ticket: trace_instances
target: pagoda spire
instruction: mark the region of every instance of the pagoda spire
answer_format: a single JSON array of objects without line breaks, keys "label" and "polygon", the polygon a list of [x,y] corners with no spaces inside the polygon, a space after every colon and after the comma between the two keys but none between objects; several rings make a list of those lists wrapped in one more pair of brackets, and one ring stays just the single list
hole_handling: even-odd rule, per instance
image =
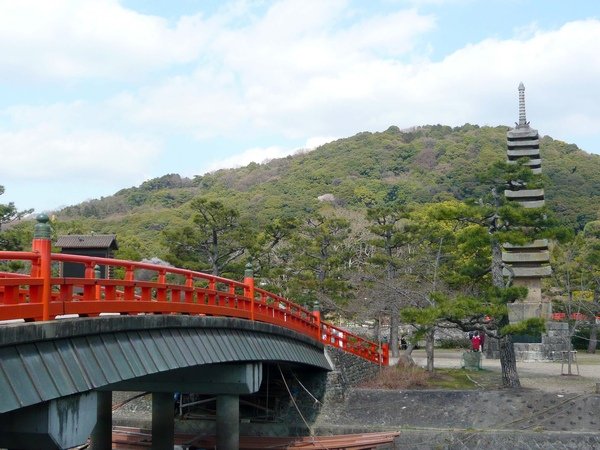
[{"label": "pagoda spire", "polygon": [[518,127],[524,127],[528,125],[526,121],[525,98],[525,89],[524,85],[521,81],[518,87],[519,95],[519,120]]}]

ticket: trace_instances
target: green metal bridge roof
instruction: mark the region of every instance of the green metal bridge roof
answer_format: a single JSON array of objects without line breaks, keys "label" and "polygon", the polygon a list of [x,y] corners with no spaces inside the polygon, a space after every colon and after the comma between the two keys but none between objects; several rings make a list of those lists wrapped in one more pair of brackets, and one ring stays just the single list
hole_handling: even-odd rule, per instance
[{"label": "green metal bridge roof", "polygon": [[107,316],[85,319],[64,319],[51,322],[0,325],[0,413],[6,412],[54,399],[153,374],[209,364],[258,361],[267,362],[284,362],[310,366],[322,370],[332,370],[323,352],[323,345],[290,330],[268,324],[231,318],[147,315],[143,316]]}]

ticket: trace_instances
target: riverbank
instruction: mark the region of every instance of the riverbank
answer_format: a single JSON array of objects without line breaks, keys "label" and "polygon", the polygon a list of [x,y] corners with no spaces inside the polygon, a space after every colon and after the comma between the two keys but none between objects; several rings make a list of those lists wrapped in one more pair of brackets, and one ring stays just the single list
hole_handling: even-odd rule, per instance
[{"label": "riverbank", "polygon": [[[522,388],[516,390],[500,389],[501,369],[499,360],[482,360],[482,371],[469,372],[474,381],[473,390],[426,390],[392,391],[356,389],[348,393],[343,402],[333,403],[324,406],[313,429],[317,434],[358,432],[365,430],[392,430],[402,432],[396,440],[396,448],[421,450],[430,449],[569,449],[590,450],[600,448],[600,396],[596,392],[596,385],[600,380],[600,355],[577,354],[579,375],[565,375],[568,371],[567,365],[559,362],[517,362]],[[435,368],[460,369],[462,364],[462,350],[435,350]],[[416,365],[424,367],[426,363],[425,351],[417,350],[412,355]],[[577,374],[577,365],[572,365],[571,372]],[[477,379],[486,380],[478,385]]]},{"label": "riverbank", "polygon": [[[421,450],[430,449],[572,449],[583,450],[600,448],[600,395],[596,394],[596,385],[600,380],[600,355],[578,354],[579,375],[566,376],[567,367],[559,362],[517,362],[518,370],[523,388],[515,390],[499,389],[501,374],[500,361],[483,359],[481,371],[467,372],[474,381],[472,390],[390,390],[352,389],[347,392],[343,400],[314,406],[321,409],[316,419],[309,427],[301,423],[297,424],[297,433],[304,435],[344,434],[383,431],[402,432],[396,440],[396,448]],[[150,418],[150,404],[141,400],[114,414],[118,422],[125,424],[122,419],[137,426],[147,425]],[[461,368],[462,351],[436,349],[435,368]],[[176,420],[176,428],[182,431],[201,432],[202,426],[191,420]],[[412,353],[415,363],[425,367],[426,359],[424,351],[418,350]],[[242,430],[248,430],[253,424],[243,423]],[[571,372],[578,373],[575,364]]]}]

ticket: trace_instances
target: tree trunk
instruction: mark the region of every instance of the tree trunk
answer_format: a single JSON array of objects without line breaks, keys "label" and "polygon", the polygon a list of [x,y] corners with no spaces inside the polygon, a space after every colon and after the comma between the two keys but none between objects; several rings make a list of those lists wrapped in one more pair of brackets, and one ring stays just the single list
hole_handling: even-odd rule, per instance
[{"label": "tree trunk", "polygon": [[502,248],[499,242],[495,239],[493,239],[491,244],[492,248],[492,257],[491,268],[492,282],[495,287],[502,288],[504,287],[504,280],[502,272],[503,263],[502,260]]},{"label": "tree trunk", "polygon": [[427,371],[432,374],[434,370],[434,338],[435,328],[432,327],[431,329],[427,331],[426,336],[426,344],[427,366]]},{"label": "tree trunk", "polygon": [[[499,351],[502,373],[502,382],[504,387],[517,388],[521,387],[516,365],[516,357],[511,335],[508,335],[499,337]],[[503,289],[504,283],[502,273],[502,247],[496,239],[492,239],[492,265],[491,269],[493,286]],[[508,314],[501,319],[498,325],[498,330],[509,323]]]},{"label": "tree trunk", "polygon": [[407,348],[402,354],[399,358],[399,364],[403,363],[411,366],[415,365],[414,361],[412,357],[412,353],[415,347],[415,343],[410,342],[408,343],[407,344]]},{"label": "tree trunk", "polygon": [[589,353],[593,354],[596,352],[597,344],[597,325],[594,318],[591,324],[590,335],[590,339],[588,344],[587,353]]},{"label": "tree trunk", "polygon": [[[594,308],[591,320],[590,339],[588,345],[587,353],[595,353],[597,346],[597,330],[598,326],[596,322],[596,317],[598,313],[596,308]],[[596,306],[600,303],[600,284],[596,281],[593,292],[593,301]]]},{"label": "tree trunk", "polygon": [[379,342],[382,340],[381,331],[381,316],[380,316],[375,319],[373,333],[376,341]]},{"label": "tree trunk", "polygon": [[392,352],[392,358],[399,358],[399,343],[400,345],[399,338],[399,315],[395,308],[392,307],[393,311],[390,317],[390,340],[389,345]]},{"label": "tree trunk", "polygon": [[521,387],[516,365],[516,358],[511,335],[506,335],[499,338],[499,346],[500,358],[502,373],[502,381],[503,387],[514,388],[519,388]]}]

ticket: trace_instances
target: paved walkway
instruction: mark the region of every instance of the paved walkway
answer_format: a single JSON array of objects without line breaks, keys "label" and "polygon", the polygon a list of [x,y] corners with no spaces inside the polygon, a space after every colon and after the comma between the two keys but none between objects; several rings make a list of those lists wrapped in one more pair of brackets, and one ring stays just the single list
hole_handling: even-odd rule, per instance
[{"label": "paved walkway", "polygon": [[[568,366],[559,362],[517,362],[517,367],[522,387],[538,389],[548,392],[567,393],[596,393],[596,383],[600,383],[600,354],[591,355],[584,352],[577,352],[579,373],[578,377],[577,365],[573,363],[571,368],[573,376],[568,376]],[[461,368],[463,350],[442,350],[436,349],[434,355],[434,367],[441,368]],[[500,360],[488,359],[483,356],[481,368],[501,372]],[[426,355],[424,350],[417,350],[412,353],[415,363],[421,366],[426,367]]]}]

